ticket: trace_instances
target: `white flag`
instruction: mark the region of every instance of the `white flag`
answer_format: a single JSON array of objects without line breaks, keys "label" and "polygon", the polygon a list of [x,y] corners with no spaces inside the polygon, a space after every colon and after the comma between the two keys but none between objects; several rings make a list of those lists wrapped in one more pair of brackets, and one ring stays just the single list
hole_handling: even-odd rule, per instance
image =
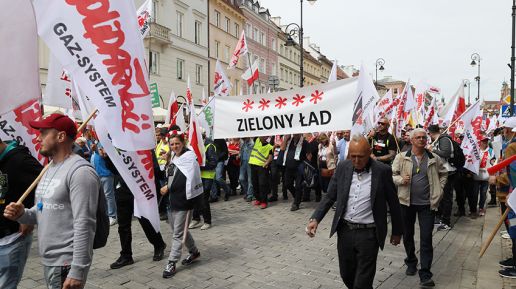
[{"label": "white flag", "polygon": [[230,94],[231,88],[231,83],[228,78],[224,72],[219,60],[217,59],[215,70],[214,83],[214,94],[217,95],[222,95],[226,96]]},{"label": "white flag", "polygon": [[482,116],[480,106],[480,101],[477,101],[462,115],[461,120],[464,124],[464,138],[461,144],[465,158],[465,163],[464,168],[476,174],[480,173],[479,172],[479,168],[481,160],[481,155],[479,145],[479,141],[481,138],[481,130]]},{"label": "white flag", "polygon": [[95,107],[103,114],[107,129],[116,147],[132,151],[151,149],[155,147],[154,127],[151,100],[148,83],[148,75],[145,65],[144,50],[137,22],[133,1],[115,1],[53,0],[32,0],[38,24],[38,33],[65,69],[70,72],[73,79],[90,99]]},{"label": "white flag", "polygon": [[62,66],[54,55],[50,52],[50,57],[48,69],[47,82],[45,88],[45,93],[43,96],[43,104],[68,109],[72,109],[72,81],[69,73],[64,70]]},{"label": "white flag", "polygon": [[245,31],[242,31],[240,38],[237,44],[233,53],[229,64],[228,69],[230,69],[234,68],[237,64],[240,57],[241,56],[247,53],[248,53],[248,48],[245,35]]},{"label": "white flag", "polygon": [[358,85],[355,98],[352,120],[353,125],[351,130],[351,134],[366,134],[374,127],[373,120],[374,108],[379,98],[378,93],[371,78],[368,74],[363,63],[360,69],[360,73],[358,81]]},{"label": "white flag", "polygon": [[212,96],[205,106],[203,107],[201,112],[199,115],[198,119],[201,126],[206,132],[206,136],[211,139],[213,139],[214,114],[215,110],[215,101],[213,98],[216,96]]},{"label": "white flag", "polygon": [[41,95],[39,75],[38,48],[38,42],[36,24],[32,7],[30,1],[26,0],[18,0],[16,1],[3,1],[0,11],[0,18],[3,22],[0,26],[0,86],[1,90],[0,95],[0,116],[34,99],[39,99]]},{"label": "white flag", "polygon": [[389,119],[390,120],[392,118],[397,106],[397,99],[394,98],[392,94],[392,89],[389,89],[386,93],[378,102],[375,108],[374,109],[374,116],[375,114],[374,122],[376,123],[379,119],[384,117]]},{"label": "white flag", "polygon": [[205,166],[205,149],[200,126],[196,113],[194,104],[191,93],[190,86],[190,79],[188,76],[187,87],[187,98],[190,109],[190,117],[188,138],[190,147],[196,156],[200,166]]},{"label": "white flag", "polygon": [[337,79],[337,62],[335,62],[337,61],[333,62],[333,64],[328,80],[328,82],[336,81]]},{"label": "white flag", "polygon": [[139,8],[137,12],[137,19],[142,39],[145,38],[150,31],[151,20],[151,16],[153,12],[153,0],[146,0]]}]

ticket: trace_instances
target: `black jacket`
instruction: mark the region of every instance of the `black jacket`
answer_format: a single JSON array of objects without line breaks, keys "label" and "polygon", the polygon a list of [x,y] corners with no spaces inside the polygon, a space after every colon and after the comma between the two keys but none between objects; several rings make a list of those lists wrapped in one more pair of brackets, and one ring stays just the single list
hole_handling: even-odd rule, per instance
[{"label": "black jacket", "polygon": [[[401,236],[403,230],[401,212],[400,206],[392,176],[392,171],[391,167],[380,162],[371,160],[370,170],[371,172],[371,197],[373,216],[376,227],[376,233],[379,246],[383,249],[387,232],[387,203],[390,209],[392,228],[392,234]],[[351,160],[340,161],[337,167],[336,171],[331,180],[328,187],[328,192],[311,217],[320,222],[336,201],[336,210],[331,228],[330,237],[334,234],[342,223],[346,211],[350,188],[353,176],[353,168]]]},{"label": "black jacket", "polygon": [[[26,147],[18,145],[4,156],[0,161],[0,168],[1,174],[7,174],[8,185],[8,189],[4,203],[0,205],[0,238],[4,237],[13,233],[18,232],[20,223],[6,219],[3,215],[4,210],[7,205],[12,202],[16,202],[37,177],[40,173],[42,169],[42,165],[32,156]],[[26,208],[31,208],[34,204],[34,196],[35,190],[33,190],[23,203]]]},{"label": "black jacket", "polygon": [[215,147],[216,145],[217,160],[218,162],[222,162],[227,160],[229,155],[227,144],[225,140],[223,139],[215,139],[214,142]]}]

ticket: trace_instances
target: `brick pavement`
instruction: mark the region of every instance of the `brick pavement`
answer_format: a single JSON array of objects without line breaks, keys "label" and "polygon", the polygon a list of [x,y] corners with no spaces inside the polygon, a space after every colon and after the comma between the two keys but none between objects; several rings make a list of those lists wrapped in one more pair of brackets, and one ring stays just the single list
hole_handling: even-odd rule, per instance
[{"label": "brick pavement", "polygon": [[[231,201],[212,204],[213,227],[207,231],[191,230],[201,252],[201,259],[190,267],[178,266],[178,273],[172,279],[162,279],[161,274],[166,261],[152,262],[153,248],[146,240],[138,222],[133,222],[133,247],[135,264],[116,270],[109,269],[109,264],[116,260],[120,250],[116,226],[112,227],[108,245],[94,252],[94,260],[89,276],[86,288],[193,288],[231,288],[240,289],[261,288],[265,289],[344,288],[339,274],[336,244],[336,238],[328,239],[333,212],[331,210],[320,225],[316,238],[310,239],[304,234],[304,229],[316,203],[303,203],[299,211],[289,212],[290,202],[285,201],[273,202],[269,208],[262,210],[247,203],[239,197],[232,197]],[[478,255],[482,231],[483,219],[471,220],[467,218],[460,218],[451,232],[434,232],[434,280],[439,285],[435,288],[476,288],[477,281]],[[376,277],[374,284],[375,288],[418,288],[418,276],[405,277],[404,254],[403,246],[394,247],[387,242],[385,250],[379,254]],[[38,255],[35,241],[19,288],[45,288],[40,260]],[[160,228],[170,248],[170,227],[163,221]]]}]

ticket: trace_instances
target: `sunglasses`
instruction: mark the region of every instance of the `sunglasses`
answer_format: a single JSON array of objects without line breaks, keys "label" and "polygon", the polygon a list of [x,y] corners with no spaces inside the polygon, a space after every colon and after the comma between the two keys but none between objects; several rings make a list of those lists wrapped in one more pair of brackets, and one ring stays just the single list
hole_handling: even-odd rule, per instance
[{"label": "sunglasses", "polygon": [[416,138],[414,139],[421,140],[427,140],[428,137],[426,136],[418,136],[413,138]]},{"label": "sunglasses", "polygon": [[378,125],[388,125],[388,123],[378,122]]}]

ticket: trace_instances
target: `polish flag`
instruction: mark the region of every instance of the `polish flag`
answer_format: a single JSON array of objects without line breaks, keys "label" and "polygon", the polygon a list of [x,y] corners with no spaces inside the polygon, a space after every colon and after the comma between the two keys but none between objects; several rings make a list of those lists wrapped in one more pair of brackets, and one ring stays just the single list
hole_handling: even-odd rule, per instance
[{"label": "polish flag", "polygon": [[174,91],[172,91],[170,96],[168,105],[167,107],[168,113],[167,113],[165,122],[171,125],[176,125],[176,118],[178,113],[179,107]]},{"label": "polish flag", "polygon": [[189,144],[190,148],[195,154],[197,156],[197,160],[200,166],[205,166],[205,149],[201,131],[199,122],[198,122],[194,104],[190,88],[190,80],[188,76],[187,94],[186,92],[188,102],[190,109],[190,125],[188,135]]},{"label": "polish flag", "polygon": [[245,80],[246,80],[248,85],[250,86],[259,78],[259,74],[258,67],[259,66],[258,59],[256,59],[252,65],[244,72],[241,77]]},{"label": "polish flag", "polygon": [[237,64],[240,57],[241,56],[247,53],[248,53],[248,48],[244,31],[243,30],[240,38],[236,46],[232,56],[229,64],[228,69],[230,69],[234,68]]}]

